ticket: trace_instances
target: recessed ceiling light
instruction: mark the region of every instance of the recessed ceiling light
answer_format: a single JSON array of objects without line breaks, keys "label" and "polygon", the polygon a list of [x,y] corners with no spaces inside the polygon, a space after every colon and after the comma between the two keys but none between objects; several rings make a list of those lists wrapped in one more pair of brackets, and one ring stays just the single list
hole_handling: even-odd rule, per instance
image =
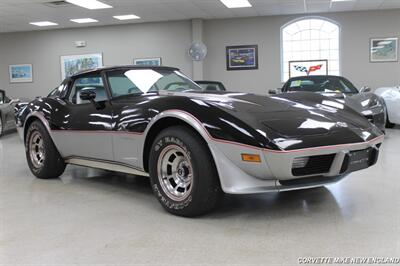
[{"label": "recessed ceiling light", "polygon": [[70,19],[70,21],[77,23],[94,23],[99,21],[94,19],[88,18],[82,18],[80,19]]},{"label": "recessed ceiling light", "polygon": [[226,7],[231,8],[237,8],[252,7],[252,6],[248,0],[220,0]]},{"label": "recessed ceiling light", "polygon": [[124,15],[112,16],[116,19],[121,20],[129,20],[136,19],[140,19],[140,17],[132,14],[128,15]]},{"label": "recessed ceiling light", "polygon": [[65,0],[68,2],[75,5],[83,7],[89,9],[93,10],[94,9],[100,9],[113,8],[112,6],[108,5],[97,0]]},{"label": "recessed ceiling light", "polygon": [[355,0],[330,0],[333,2],[348,2],[353,1]]},{"label": "recessed ceiling light", "polygon": [[39,22],[30,22],[29,24],[41,27],[50,26],[55,26],[59,24],[53,22],[47,21],[41,21]]}]

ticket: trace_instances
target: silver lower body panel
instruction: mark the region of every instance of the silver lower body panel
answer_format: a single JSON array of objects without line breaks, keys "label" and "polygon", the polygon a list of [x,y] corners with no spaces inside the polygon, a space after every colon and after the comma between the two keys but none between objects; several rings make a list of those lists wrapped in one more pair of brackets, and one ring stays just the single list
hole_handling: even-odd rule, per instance
[{"label": "silver lower body panel", "polygon": [[[343,172],[342,169],[346,155],[353,151],[357,151],[370,148],[378,149],[379,144],[383,141],[383,138],[378,138],[369,142],[330,146],[291,151],[273,151],[246,146],[233,143],[214,141],[210,142],[209,146],[214,158],[219,175],[222,189],[225,193],[232,194],[245,194],[295,190],[323,186],[331,184],[339,181],[348,175],[348,172]],[[323,155],[332,154],[334,158],[327,172],[310,175],[294,176],[292,172],[293,162],[295,158],[302,157]],[[250,162],[244,162],[241,157],[241,153],[255,154],[259,155],[261,159],[260,163]]]}]

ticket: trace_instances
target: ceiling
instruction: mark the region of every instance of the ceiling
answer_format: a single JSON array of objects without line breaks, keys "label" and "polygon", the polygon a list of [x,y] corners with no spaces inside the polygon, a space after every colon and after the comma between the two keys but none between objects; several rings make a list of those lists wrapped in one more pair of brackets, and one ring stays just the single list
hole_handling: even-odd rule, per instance
[{"label": "ceiling", "polygon": [[[44,4],[53,0],[0,0],[0,32],[6,32],[25,31],[49,29],[66,28],[121,24],[128,23],[138,23],[158,21],[180,20],[196,18],[211,19],[245,17],[313,13],[364,10],[372,10],[400,8],[400,0],[357,0],[346,2],[339,2],[331,3],[331,0],[249,0],[254,7],[248,8],[228,9],[218,0],[101,0],[114,7],[113,9],[90,10],[75,6],[70,4],[62,7],[50,7]],[[115,20],[112,16],[116,15],[133,14],[141,16],[141,20],[127,21],[124,22]],[[68,19],[79,18],[86,18],[89,17],[99,20],[99,23],[83,24],[75,24]],[[59,26],[41,28],[29,24],[29,22],[44,21],[58,22]]]}]

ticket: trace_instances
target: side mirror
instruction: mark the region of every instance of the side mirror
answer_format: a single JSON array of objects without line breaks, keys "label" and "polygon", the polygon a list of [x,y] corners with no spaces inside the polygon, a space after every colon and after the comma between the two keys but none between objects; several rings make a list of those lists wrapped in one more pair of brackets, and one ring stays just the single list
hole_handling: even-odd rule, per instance
[{"label": "side mirror", "polygon": [[11,99],[11,101],[10,99],[8,103],[11,105],[20,103],[20,99]]},{"label": "side mirror", "polygon": [[96,97],[96,95],[95,88],[89,87],[87,88],[85,88],[80,91],[80,95],[79,96],[81,100],[86,101],[91,101],[92,103]]},{"label": "side mirror", "polygon": [[270,93],[268,94],[275,95],[281,93],[282,88],[281,90],[281,88],[276,88],[278,89],[272,89],[268,91]]},{"label": "side mirror", "polygon": [[372,91],[372,89],[371,88],[367,86],[363,86],[360,90],[360,93],[368,93]]}]

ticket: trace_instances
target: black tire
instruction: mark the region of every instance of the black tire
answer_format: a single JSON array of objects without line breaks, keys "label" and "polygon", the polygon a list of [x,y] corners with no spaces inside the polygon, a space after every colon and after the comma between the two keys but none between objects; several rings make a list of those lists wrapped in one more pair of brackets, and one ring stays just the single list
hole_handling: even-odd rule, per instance
[{"label": "black tire", "polygon": [[387,113],[386,118],[387,116],[386,123],[385,127],[388,128],[394,128],[395,126],[395,124],[390,122],[388,114]]},{"label": "black tire", "polygon": [[[201,215],[211,211],[217,204],[222,193],[217,171],[212,156],[209,151],[207,145],[196,132],[189,128],[184,126],[175,126],[163,130],[156,138],[151,148],[149,160],[149,170],[152,188],[154,193],[163,207],[170,213],[180,216],[191,217]],[[165,184],[169,182],[167,178],[159,178],[159,166],[164,162],[170,161],[170,159],[166,161],[159,157],[163,157],[168,149],[180,149],[188,157],[180,157],[182,163],[182,158],[186,158],[189,165],[185,171],[181,171],[181,173],[187,172],[191,178],[191,185],[187,187],[187,197],[177,200],[170,196]],[[174,175],[175,177],[179,174],[179,169]],[[165,176],[161,173],[160,176]]]},{"label": "black tire", "polygon": [[[53,142],[46,129],[42,123],[38,121],[34,121],[29,127],[26,135],[25,142],[26,157],[28,162],[29,167],[32,173],[38,178],[43,179],[58,178],[64,172],[66,165],[64,161],[61,157]],[[44,155],[39,166],[34,161],[35,159],[31,158],[31,152],[33,149],[31,144],[34,136],[40,136],[42,140],[42,150]]]}]

